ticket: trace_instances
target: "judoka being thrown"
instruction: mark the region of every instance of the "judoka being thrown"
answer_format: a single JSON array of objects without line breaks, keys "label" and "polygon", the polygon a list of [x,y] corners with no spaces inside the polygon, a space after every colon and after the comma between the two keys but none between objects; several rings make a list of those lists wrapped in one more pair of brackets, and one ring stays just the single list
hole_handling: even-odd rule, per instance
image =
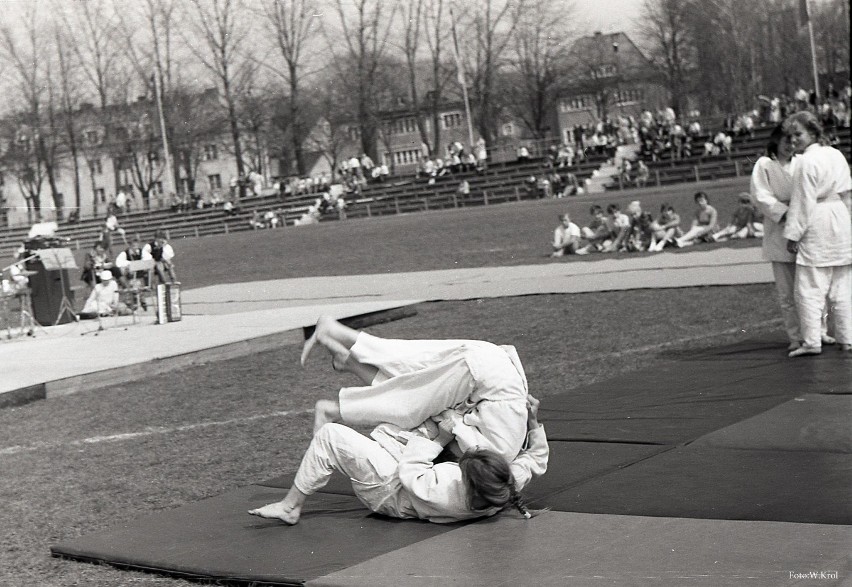
[{"label": "judoka being thrown", "polygon": [[[302,351],[302,366],[317,343],[331,352],[334,369],[352,372],[367,385],[341,388],[338,401],[320,400],[316,407],[314,436],[285,499],[248,512],[296,525],[307,497],[325,486],[335,468],[351,479],[355,495],[373,512],[400,518],[417,518],[439,523],[490,516],[511,505],[529,517],[519,493],[533,477],[545,473],[549,451],[543,427],[537,421],[538,401],[529,395],[524,371],[514,347],[469,340],[386,340],[350,328],[323,316]],[[352,425],[375,426],[369,438],[338,422]],[[451,457],[446,462],[434,463],[441,452]]]}]

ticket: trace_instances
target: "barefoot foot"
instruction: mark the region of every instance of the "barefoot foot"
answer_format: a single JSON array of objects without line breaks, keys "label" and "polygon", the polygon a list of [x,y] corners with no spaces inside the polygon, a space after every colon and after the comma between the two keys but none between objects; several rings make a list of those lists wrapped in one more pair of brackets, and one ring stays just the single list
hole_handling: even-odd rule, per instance
[{"label": "barefoot foot", "polygon": [[276,502],[259,508],[247,511],[250,514],[269,519],[279,519],[290,525],[294,525],[299,522],[301,508],[296,506],[292,507],[287,506],[284,502]]}]

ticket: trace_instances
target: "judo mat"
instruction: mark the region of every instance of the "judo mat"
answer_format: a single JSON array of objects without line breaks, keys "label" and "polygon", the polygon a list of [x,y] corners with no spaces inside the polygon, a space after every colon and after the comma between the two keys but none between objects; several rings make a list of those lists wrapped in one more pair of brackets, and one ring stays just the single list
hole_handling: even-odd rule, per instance
[{"label": "judo mat", "polygon": [[852,456],[849,452],[849,423],[852,419],[850,356],[828,349],[820,357],[787,360],[782,341],[755,341],[702,352],[669,354],[664,368],[619,375],[612,380],[544,398],[540,415],[550,440],[551,454],[547,475],[534,481],[524,492],[532,508],[549,510],[529,522],[508,511],[492,519],[446,525],[392,519],[372,514],[355,498],[347,479],[336,474],[324,490],[310,498],[297,527],[249,516],[246,510],[283,498],[293,475],[274,478],[176,509],[148,515],[119,526],[52,546],[53,555],[163,573],[239,584],[382,585],[532,585],[639,584],[774,585],[796,584],[795,572],[838,571],[840,580],[852,578],[847,556],[852,550],[852,501]]}]

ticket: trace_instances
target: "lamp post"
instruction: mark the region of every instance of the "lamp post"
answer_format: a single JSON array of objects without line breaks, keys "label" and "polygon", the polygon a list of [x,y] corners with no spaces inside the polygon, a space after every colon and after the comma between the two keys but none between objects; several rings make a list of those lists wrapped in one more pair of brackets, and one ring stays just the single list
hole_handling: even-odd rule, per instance
[{"label": "lamp post", "polygon": [[613,42],[612,47],[615,59],[616,67],[616,87],[617,91],[616,96],[616,100],[620,117],[623,116],[622,105],[622,99],[620,91],[621,71],[620,72],[619,44],[618,42]]}]

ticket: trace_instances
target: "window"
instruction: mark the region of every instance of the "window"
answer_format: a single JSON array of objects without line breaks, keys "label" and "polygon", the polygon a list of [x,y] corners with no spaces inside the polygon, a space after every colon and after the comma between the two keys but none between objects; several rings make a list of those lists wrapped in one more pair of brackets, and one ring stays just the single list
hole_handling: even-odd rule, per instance
[{"label": "window", "polygon": [[592,78],[598,79],[599,78],[603,78],[612,77],[616,75],[617,69],[615,65],[611,64],[604,64],[592,70]]},{"label": "window", "polygon": [[515,135],[515,127],[513,122],[508,122],[503,124],[501,128],[501,132],[502,136],[510,137]]},{"label": "window", "polygon": [[163,186],[161,181],[156,181],[151,184],[150,189],[150,193],[162,195],[163,193]]},{"label": "window", "polygon": [[208,176],[208,181],[211,189],[221,189],[222,187],[221,177],[220,174],[216,174]]},{"label": "window", "polygon": [[420,151],[415,149],[416,150],[410,150],[400,151],[394,152],[393,157],[395,165],[401,165],[414,164],[418,162]]},{"label": "window", "polygon": [[92,175],[99,175],[103,173],[101,159],[94,159],[89,162],[90,171]]},{"label": "window", "polygon": [[457,127],[462,126],[464,121],[463,116],[461,112],[453,112],[442,114],[442,123],[444,129],[448,129]]},{"label": "window", "polygon": [[204,160],[218,160],[218,148],[216,144],[208,144],[204,146]]},{"label": "window", "polygon": [[84,140],[86,144],[90,146],[94,146],[100,144],[100,139],[98,130],[86,130],[84,134]]},{"label": "window", "polygon": [[102,188],[96,188],[95,191],[95,196],[96,200],[102,203],[106,202],[105,194],[105,190]]},{"label": "window", "polygon": [[560,103],[560,110],[563,112],[569,112],[588,109],[595,103],[591,96],[587,95],[582,95],[564,99]]},{"label": "window", "polygon": [[623,89],[617,93],[617,103],[622,104],[636,103],[641,102],[644,98],[644,92],[639,89]]}]

